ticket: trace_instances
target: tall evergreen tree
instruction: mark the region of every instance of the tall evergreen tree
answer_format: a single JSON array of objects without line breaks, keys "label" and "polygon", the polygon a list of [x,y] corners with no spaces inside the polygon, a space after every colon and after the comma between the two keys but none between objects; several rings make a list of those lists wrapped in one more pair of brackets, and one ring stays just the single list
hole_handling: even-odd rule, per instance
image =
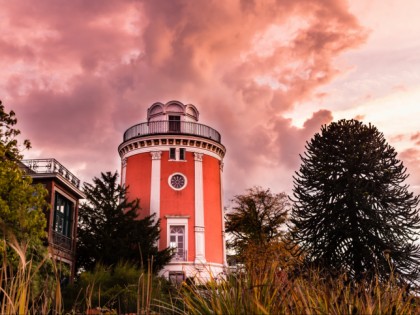
[{"label": "tall evergreen tree", "polygon": [[101,178],[94,177],[93,184],[85,183],[84,188],[87,202],[82,204],[79,211],[79,221],[77,253],[77,266],[86,270],[92,270],[98,262],[106,266],[115,265],[119,261],[128,261],[147,266],[148,260],[153,259],[153,270],[158,271],[171,259],[171,252],[168,248],[159,252],[156,245],[159,238],[159,222],[154,223],[154,216],[147,216],[142,219],[137,219],[140,209],[138,199],[127,201],[127,188],[117,184],[118,173],[101,173]]},{"label": "tall evergreen tree", "polygon": [[356,120],[340,120],[322,128],[306,145],[306,152],[301,156],[302,164],[294,179],[294,204],[292,208],[291,221],[294,226],[292,235],[302,251],[306,254],[309,261],[318,263],[330,270],[345,270],[357,279],[378,275],[385,281],[393,271],[402,280],[411,281],[419,277],[420,247],[414,242],[419,235],[420,219],[418,208],[419,197],[408,191],[408,185],[403,183],[408,176],[402,162],[397,159],[395,149],[388,144],[381,133],[372,124],[366,125]]}]

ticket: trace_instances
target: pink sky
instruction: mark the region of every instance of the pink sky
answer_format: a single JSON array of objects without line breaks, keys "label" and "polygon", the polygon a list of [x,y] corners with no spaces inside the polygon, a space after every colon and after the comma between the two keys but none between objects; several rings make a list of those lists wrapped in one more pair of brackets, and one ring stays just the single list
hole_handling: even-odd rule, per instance
[{"label": "pink sky", "polygon": [[0,97],[8,110],[13,109],[17,114],[22,135],[32,141],[33,149],[24,153],[25,158],[56,158],[83,181],[89,181],[103,171],[120,170],[117,148],[127,127],[146,120],[146,110],[153,102],[175,100],[196,105],[200,112],[200,122],[216,128],[221,134],[227,153],[225,160],[224,185],[227,199],[255,185],[271,188],[274,192],[291,191],[293,174],[300,165],[299,153],[303,152],[305,143],[319,130],[321,125],[342,118],[358,118],[374,124],[397,150],[410,174],[409,182],[413,191],[420,193],[420,22],[420,0],[353,0],[348,2],[343,0],[191,1],[105,1],[101,0],[77,1],[38,0],[34,1],[0,0]]}]

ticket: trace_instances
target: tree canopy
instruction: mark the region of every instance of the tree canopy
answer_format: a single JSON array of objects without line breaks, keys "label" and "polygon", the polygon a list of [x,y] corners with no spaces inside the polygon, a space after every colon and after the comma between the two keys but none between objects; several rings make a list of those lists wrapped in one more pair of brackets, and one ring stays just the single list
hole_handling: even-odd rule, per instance
[{"label": "tree canopy", "polygon": [[420,218],[418,209],[419,197],[408,191],[408,185],[403,183],[408,176],[402,162],[396,158],[397,152],[386,141],[382,133],[371,124],[366,125],[356,120],[342,120],[324,126],[306,145],[306,152],[301,157],[302,163],[294,178],[293,198],[294,202],[291,214],[291,221],[294,226],[292,236],[309,261],[333,270],[345,270],[357,279],[377,275],[386,280],[392,273],[398,275],[401,279],[410,281],[417,278],[419,274],[420,248],[415,242],[419,234]]},{"label": "tree canopy", "polygon": [[106,266],[116,265],[118,261],[128,261],[147,266],[148,260],[153,258],[153,270],[156,271],[162,268],[171,258],[171,251],[167,249],[158,252],[157,243],[159,236],[159,221],[155,222],[153,216],[147,216],[142,219],[137,219],[140,209],[138,198],[128,202],[127,195],[127,188],[117,184],[118,173],[102,172],[100,178],[95,177],[92,184],[84,183],[84,191],[86,195],[86,202],[82,203],[79,210],[79,223],[77,249],[77,267],[92,271],[96,264],[100,263]]},{"label": "tree canopy", "polygon": [[[14,161],[21,160],[22,156],[19,149],[18,141],[16,137],[20,134],[20,130],[19,130],[14,127],[17,123],[17,119],[14,111],[6,112],[4,106],[0,100],[0,143],[1,141],[0,150],[0,155],[1,161],[10,160]],[[30,141],[26,139],[23,142],[24,147],[28,150],[31,146]]]},{"label": "tree canopy", "polygon": [[246,194],[242,195],[236,195],[233,200],[234,205],[231,211],[226,214],[226,232],[231,234],[227,246],[235,251],[240,260],[243,259],[247,252],[251,251],[255,252],[259,249],[266,251],[270,245],[276,244],[280,241],[284,231],[283,226],[287,217],[287,213],[289,205],[288,196],[284,193],[275,194],[268,189],[264,189],[260,187],[254,187],[247,190]]},{"label": "tree canopy", "polygon": [[[10,238],[16,239],[20,243],[24,243],[30,246],[38,246],[42,244],[42,239],[46,237],[45,226],[46,228],[46,220],[43,211],[47,205],[45,199],[47,192],[45,188],[41,185],[32,185],[32,180],[20,168],[18,164],[22,157],[19,145],[16,137],[21,133],[14,127],[18,121],[13,111],[6,112],[4,106],[0,100],[0,236],[10,242]],[[24,139],[24,148],[30,148],[30,142]]]}]

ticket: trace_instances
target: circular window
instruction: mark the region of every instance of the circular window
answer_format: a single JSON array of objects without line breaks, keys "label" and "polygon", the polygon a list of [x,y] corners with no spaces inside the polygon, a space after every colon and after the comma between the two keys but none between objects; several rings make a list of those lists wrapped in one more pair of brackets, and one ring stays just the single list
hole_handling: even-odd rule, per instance
[{"label": "circular window", "polygon": [[182,174],[178,173],[175,173],[168,177],[168,179],[169,185],[175,190],[181,190],[186,187],[187,181],[186,177]]}]

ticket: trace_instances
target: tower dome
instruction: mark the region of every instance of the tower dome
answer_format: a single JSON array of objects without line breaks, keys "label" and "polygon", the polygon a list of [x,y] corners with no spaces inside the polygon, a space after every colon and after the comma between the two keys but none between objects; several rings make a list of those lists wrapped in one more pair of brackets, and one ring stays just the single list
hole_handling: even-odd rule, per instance
[{"label": "tower dome", "polygon": [[195,106],[191,104],[184,105],[184,104],[178,101],[170,101],[169,103],[163,104],[159,102],[154,103],[148,108],[147,113],[147,122],[154,121],[164,121],[170,120],[174,117],[178,117],[182,121],[186,121],[197,122],[199,117],[199,113]]},{"label": "tower dome", "polygon": [[191,104],[185,105],[178,101],[171,101],[165,104],[158,102],[151,105],[147,111],[147,121],[128,128],[124,134],[123,141],[118,148],[122,164],[121,176],[122,184],[129,186],[128,197],[132,199],[139,198],[141,202],[141,210],[139,217],[155,214],[160,220],[161,233],[159,243],[159,250],[169,247],[174,248],[174,257],[161,273],[168,278],[180,280],[189,277],[209,278],[211,273],[213,277],[223,272],[226,265],[223,207],[222,202],[222,182],[223,160],[226,150],[221,141],[221,135],[214,128],[198,123],[199,113],[196,107]]}]

